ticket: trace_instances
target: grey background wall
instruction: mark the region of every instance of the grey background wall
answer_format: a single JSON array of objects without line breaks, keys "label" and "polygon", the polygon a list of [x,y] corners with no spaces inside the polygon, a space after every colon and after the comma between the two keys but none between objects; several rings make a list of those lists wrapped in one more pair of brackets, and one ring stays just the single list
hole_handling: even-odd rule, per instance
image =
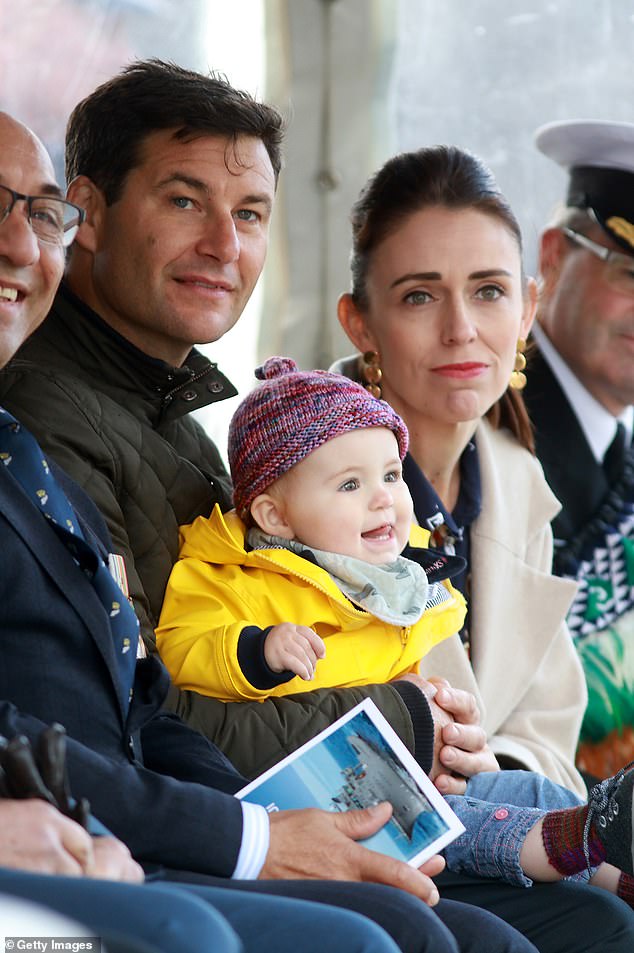
[{"label": "grey background wall", "polygon": [[[287,96],[293,107],[284,184],[284,236],[289,248],[283,296],[265,310],[261,341],[262,351],[280,350],[299,356],[305,365],[326,364],[349,347],[336,325],[334,310],[338,294],[347,288],[348,210],[366,176],[392,152],[440,142],[454,143],[478,153],[491,166],[523,225],[527,269],[535,271],[538,234],[564,192],[566,174],[533,147],[533,131],[544,122],[566,118],[593,118],[634,121],[634,0],[308,0],[269,1],[268,7],[283,8],[287,32],[286,61]],[[331,189],[321,190],[315,174],[322,166],[324,152],[335,175]],[[333,106],[324,117],[323,103],[327,92]],[[268,63],[275,76],[276,61]]]},{"label": "grey background wall", "polygon": [[[29,16],[15,16],[15,0],[0,0],[0,23],[11,40],[0,52],[0,107],[18,115],[42,135],[61,166],[64,123],[73,105],[133,57],[159,56],[196,69],[221,69],[233,83],[276,103],[289,116],[286,162],[280,185],[268,261],[263,278],[245,317],[224,340],[207,348],[244,393],[253,383],[253,365],[272,353],[291,354],[302,367],[325,366],[350,348],[336,323],[335,308],[338,295],[348,287],[349,209],[366,177],[394,151],[447,141],[474,150],[492,167],[523,224],[528,269],[533,270],[538,233],[564,189],[565,174],[535,150],[531,136],[538,125],[559,118],[598,118],[634,121],[634,0],[23,0]],[[223,448],[227,423],[236,401],[228,401],[202,417],[205,424]]]}]

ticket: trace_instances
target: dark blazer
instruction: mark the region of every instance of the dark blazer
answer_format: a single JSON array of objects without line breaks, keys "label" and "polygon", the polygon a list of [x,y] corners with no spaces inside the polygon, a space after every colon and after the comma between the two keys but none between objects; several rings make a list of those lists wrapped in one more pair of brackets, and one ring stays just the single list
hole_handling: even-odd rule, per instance
[{"label": "dark blazer", "polygon": [[[93,813],[129,846],[137,860],[222,876],[232,874],[240,846],[243,819],[239,802],[222,791],[235,792],[244,782],[220,751],[205,738],[160,709],[168,687],[167,673],[155,657],[138,662],[133,701],[126,716],[107,615],[92,587],[67,550],[7,470],[0,465],[0,732],[9,737],[21,732],[34,740],[47,723],[61,721],[69,734],[69,768],[72,794],[89,798]],[[108,536],[100,516],[85,494],[56,468],[54,472],[78,514],[84,530],[98,546],[108,546]]]},{"label": "dark blazer", "polygon": [[527,385],[522,393],[536,432],[536,451],[551,489],[562,504],[562,510],[552,522],[555,539],[569,541],[588,523],[603,501],[610,488],[602,465],[597,462],[568,399],[540,352],[536,350],[531,356],[527,370]]}]

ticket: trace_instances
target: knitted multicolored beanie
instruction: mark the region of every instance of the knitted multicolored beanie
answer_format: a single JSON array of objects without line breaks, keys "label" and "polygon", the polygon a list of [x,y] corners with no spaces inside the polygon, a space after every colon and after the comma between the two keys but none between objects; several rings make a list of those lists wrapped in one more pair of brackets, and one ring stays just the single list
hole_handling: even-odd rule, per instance
[{"label": "knitted multicolored beanie", "polygon": [[401,460],[406,455],[408,444],[408,434],[405,424],[386,402],[373,397],[364,387],[341,375],[321,370],[306,372],[299,370],[291,358],[273,357],[255,371],[255,377],[265,382],[254,389],[239,406],[231,421],[228,440],[228,455],[234,490],[234,504],[239,515],[245,517],[253,500],[286,472],[320,446],[334,437],[354,430],[384,426],[396,435]]}]

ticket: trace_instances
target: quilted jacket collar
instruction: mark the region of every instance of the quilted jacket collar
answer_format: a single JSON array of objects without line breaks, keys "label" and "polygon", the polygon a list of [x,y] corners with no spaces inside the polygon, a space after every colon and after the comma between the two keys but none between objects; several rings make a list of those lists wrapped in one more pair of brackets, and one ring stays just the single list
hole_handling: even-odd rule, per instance
[{"label": "quilted jacket collar", "polygon": [[237,394],[235,387],[219,370],[216,365],[194,347],[182,367],[175,367],[144,353],[113,329],[62,283],[47,320],[19,353],[20,358],[36,357],[40,343],[59,352],[60,370],[66,365],[73,375],[89,382],[101,379],[102,368],[107,367],[108,384],[120,391],[129,391],[136,402],[141,396],[151,401],[162,419],[178,418],[192,411]]}]

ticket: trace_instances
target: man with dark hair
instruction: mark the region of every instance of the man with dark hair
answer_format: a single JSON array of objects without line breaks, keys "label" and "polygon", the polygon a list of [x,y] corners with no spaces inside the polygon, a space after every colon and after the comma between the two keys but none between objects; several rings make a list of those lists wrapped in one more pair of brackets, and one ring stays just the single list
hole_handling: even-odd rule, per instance
[{"label": "man with dark hair", "polygon": [[218,74],[206,76],[171,63],[151,60],[132,63],[113,79],[104,83],[73,110],[67,127],[66,140],[66,175],[69,182],[81,175],[87,176],[103,193],[108,206],[120,197],[128,173],[141,162],[140,154],[147,136],[160,130],[172,130],[176,139],[185,141],[205,134],[224,138],[231,145],[242,136],[259,139],[266,149],[276,183],[281,171],[284,124],[281,115],[272,107],[257,101],[247,93],[236,89]]},{"label": "man with dark hair", "polygon": [[[236,394],[232,385],[194,345],[218,340],[237,322],[263,267],[280,160],[283,120],[277,111],[234,89],[225,81],[154,60],[135,63],[97,89],[74,109],[67,128],[68,197],[86,210],[86,219],[68,256],[65,278],[48,318],[22,350],[0,383],[0,396],[32,430],[58,463],[88,492],[105,518],[113,540],[122,583],[132,598],[146,642],[151,648],[168,577],[178,554],[178,527],[219,506],[231,507],[231,485],[217,449],[189,412]],[[306,693],[290,699],[231,705],[171,686],[168,705],[223,748],[241,772],[252,778],[369,695],[411,749],[425,744],[430,707],[413,680],[393,684]],[[483,739],[475,706],[464,713],[465,693],[453,694],[460,736],[452,745],[474,751],[468,773],[474,773]]]},{"label": "man with dark hair", "polygon": [[[35,877],[6,869],[0,870],[0,891],[37,900],[67,913],[74,908],[95,928],[128,933],[165,952],[210,948],[237,953],[237,937],[221,918],[200,913],[195,897],[219,907],[248,951],[320,951],[325,948],[362,953],[392,953],[394,945],[384,932],[353,911],[363,912],[390,931],[404,950],[419,953],[456,953],[460,950],[529,952],[533,947],[499,920],[481,911],[442,901],[436,914],[437,891],[426,874],[355,843],[388,822],[389,804],[341,815],[318,811],[268,812],[230,796],[245,782],[216,748],[177,719],[159,712],[169,681],[157,657],[136,660],[139,623],[113,577],[108,533],[90,500],[45,454],[21,422],[0,406],[0,603],[2,613],[0,667],[0,734],[9,739],[24,736],[34,745],[46,725],[57,720],[66,725],[69,776],[74,795],[89,798],[95,813],[158,878],[199,883],[177,888],[92,883]],[[0,367],[45,315],[62,273],[65,252],[82,220],[83,210],[62,198],[44,147],[29,130],[5,114],[0,117]],[[38,871],[139,880],[144,876],[124,845],[104,836],[97,846],[79,826],[43,802],[0,800],[0,865]],[[24,759],[20,759],[21,792],[9,788],[9,761],[3,757],[0,795],[25,793]],[[423,869],[437,874],[443,862],[433,857]],[[323,877],[376,883],[320,881]],[[118,942],[119,953],[136,945]],[[56,787],[65,788],[58,771]]]},{"label": "man with dark hair", "polygon": [[568,171],[567,198],[541,236],[541,294],[534,334],[537,346],[527,369],[526,403],[535,426],[537,455],[563,508],[552,524],[555,540],[554,570],[581,583],[567,621],[584,666],[589,695],[577,758],[579,768],[596,778],[610,775],[634,758],[634,456],[632,441],[634,410],[634,123],[573,120],[550,123],[536,133],[538,148]]}]

